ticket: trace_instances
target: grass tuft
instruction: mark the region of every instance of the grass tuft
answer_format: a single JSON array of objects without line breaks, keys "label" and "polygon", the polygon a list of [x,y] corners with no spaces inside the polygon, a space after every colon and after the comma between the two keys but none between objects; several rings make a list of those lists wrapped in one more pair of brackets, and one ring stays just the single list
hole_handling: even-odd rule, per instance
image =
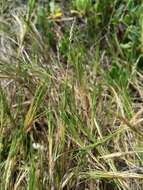
[{"label": "grass tuft", "polygon": [[143,52],[143,4],[141,0],[136,1],[104,0],[99,1],[85,0],[59,1],[11,0],[7,1],[1,0],[0,5],[0,125],[0,190],[73,190],[85,189],[91,190],[95,189],[100,190],[143,190],[143,155],[142,142],[143,132],[142,128],[143,122],[143,66],[142,62]]}]

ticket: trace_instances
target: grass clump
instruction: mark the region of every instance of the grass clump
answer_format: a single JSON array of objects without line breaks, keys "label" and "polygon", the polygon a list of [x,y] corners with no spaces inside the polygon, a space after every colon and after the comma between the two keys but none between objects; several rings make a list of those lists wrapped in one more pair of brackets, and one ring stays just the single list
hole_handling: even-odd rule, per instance
[{"label": "grass clump", "polygon": [[89,189],[106,190],[110,189],[117,190],[142,190],[143,170],[143,154],[142,141],[143,133],[142,129],[143,121],[143,100],[142,41],[142,1],[122,1],[118,0],[108,1],[75,0],[71,1],[18,1],[0,1],[0,18],[0,177],[0,190],[20,190],[24,189],[33,190],[70,190]]}]

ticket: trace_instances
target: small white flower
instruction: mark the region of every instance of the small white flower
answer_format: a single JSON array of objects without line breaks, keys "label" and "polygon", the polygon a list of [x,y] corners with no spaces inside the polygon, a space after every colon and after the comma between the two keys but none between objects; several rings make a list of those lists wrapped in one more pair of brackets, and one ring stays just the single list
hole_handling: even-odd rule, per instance
[{"label": "small white flower", "polygon": [[32,146],[35,150],[45,150],[44,146],[38,143],[33,143]]}]

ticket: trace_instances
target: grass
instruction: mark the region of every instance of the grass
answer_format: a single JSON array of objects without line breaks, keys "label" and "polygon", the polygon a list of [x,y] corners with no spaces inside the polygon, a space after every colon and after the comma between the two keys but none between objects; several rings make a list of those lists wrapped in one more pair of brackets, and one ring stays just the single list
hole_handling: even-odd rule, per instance
[{"label": "grass", "polygon": [[0,111],[0,190],[77,190],[82,189],[91,190],[95,189],[100,190],[143,190],[143,145],[142,141],[143,133],[142,127],[143,123],[143,57],[143,5],[141,0],[136,1],[132,0],[109,0],[93,1],[89,0],[55,1],[37,1],[33,0],[25,1],[6,1],[0,0]]}]

